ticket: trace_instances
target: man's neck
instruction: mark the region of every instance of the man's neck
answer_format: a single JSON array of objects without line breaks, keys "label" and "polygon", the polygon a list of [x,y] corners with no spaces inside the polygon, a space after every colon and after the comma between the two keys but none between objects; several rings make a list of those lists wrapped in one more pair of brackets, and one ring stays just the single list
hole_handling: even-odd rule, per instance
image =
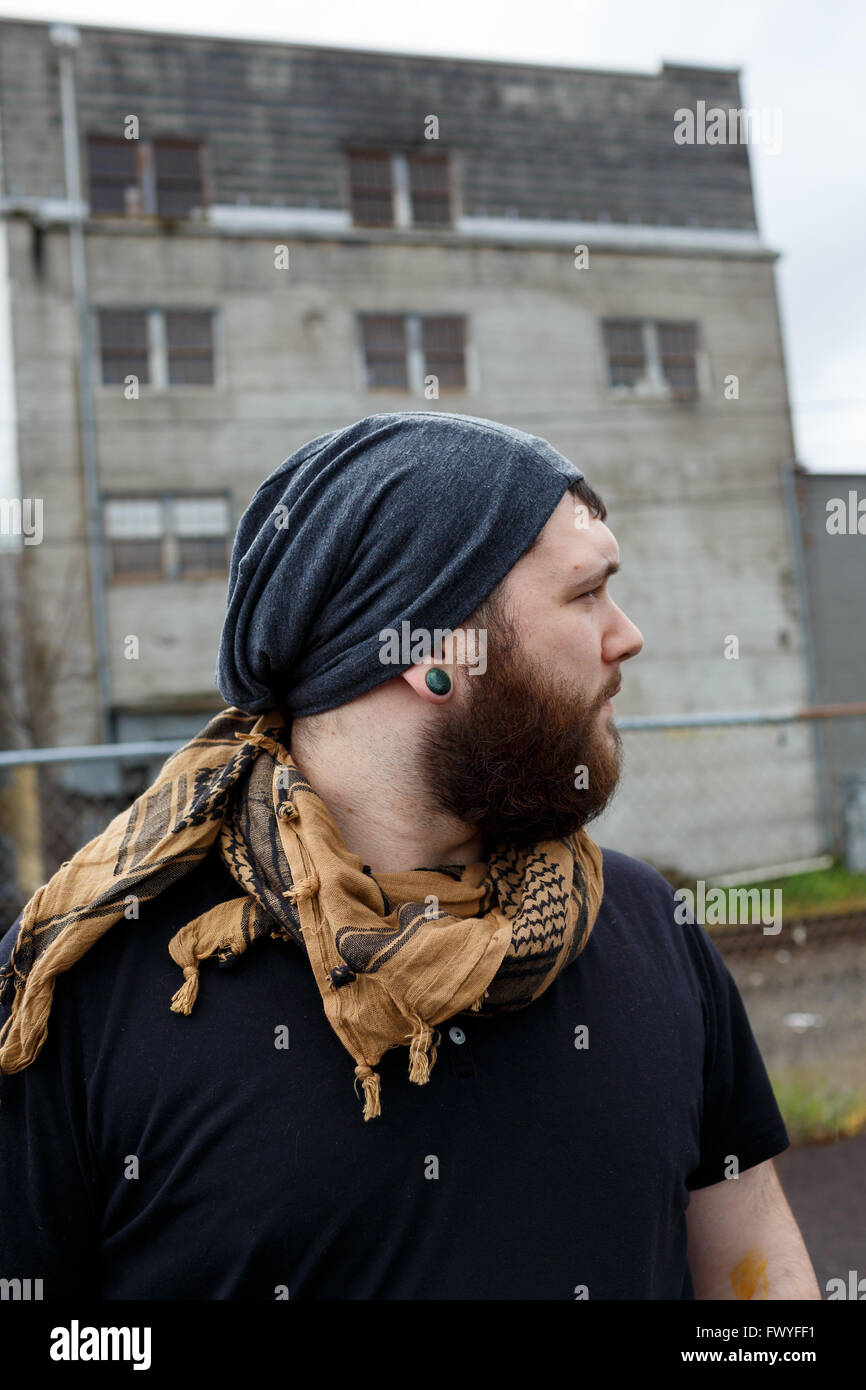
[{"label": "man's neck", "polygon": [[431,808],[419,788],[419,777],[396,767],[386,767],[384,776],[374,770],[375,759],[365,760],[333,738],[314,742],[298,738],[293,730],[292,755],[294,762],[327,807],[347,846],[374,873],[398,872],[447,864],[471,864],[484,858],[483,834]]}]

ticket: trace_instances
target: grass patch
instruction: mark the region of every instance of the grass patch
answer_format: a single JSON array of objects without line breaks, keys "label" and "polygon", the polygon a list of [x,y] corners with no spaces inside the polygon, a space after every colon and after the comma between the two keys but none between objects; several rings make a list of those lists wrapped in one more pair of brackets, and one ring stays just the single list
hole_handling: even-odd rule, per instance
[{"label": "grass patch", "polygon": [[785,916],[832,913],[850,911],[866,907],[866,874],[855,874],[850,872],[840,863],[829,868],[785,877],[772,884],[750,884],[743,887],[778,887],[782,889],[783,912]]},{"label": "grass patch", "polygon": [[793,1069],[770,1077],[776,1099],[783,1116],[792,1144],[812,1142],[832,1142],[845,1137],[851,1137],[866,1128],[866,1094],[852,1087],[835,1083],[824,1073]]},{"label": "grass patch", "polygon": [[[786,876],[780,879],[741,883],[734,888],[721,889],[728,898],[726,917],[731,923],[735,915],[731,895],[734,891],[769,890],[769,902],[771,906],[774,900],[772,894],[775,889],[782,889],[782,915],[784,921],[849,912],[866,909],[866,874],[851,873],[842,864],[838,863],[826,869]],[[674,888],[690,888],[695,892],[695,879],[688,879],[678,870],[660,870]],[[707,894],[712,891],[708,883]]]}]

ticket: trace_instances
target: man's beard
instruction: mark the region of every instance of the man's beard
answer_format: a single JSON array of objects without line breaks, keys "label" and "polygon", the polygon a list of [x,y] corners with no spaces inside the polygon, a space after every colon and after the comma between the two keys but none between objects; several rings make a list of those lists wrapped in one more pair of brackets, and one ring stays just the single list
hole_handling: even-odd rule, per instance
[{"label": "man's beard", "polygon": [[566,837],[600,814],[613,796],[620,776],[622,744],[611,713],[601,708],[615,685],[590,694],[528,661],[515,626],[499,607],[487,601],[470,625],[487,628],[487,666],[484,674],[466,674],[464,701],[443,703],[424,728],[418,750],[419,765],[435,806],[482,833],[486,856],[498,841],[522,848],[542,840]]}]

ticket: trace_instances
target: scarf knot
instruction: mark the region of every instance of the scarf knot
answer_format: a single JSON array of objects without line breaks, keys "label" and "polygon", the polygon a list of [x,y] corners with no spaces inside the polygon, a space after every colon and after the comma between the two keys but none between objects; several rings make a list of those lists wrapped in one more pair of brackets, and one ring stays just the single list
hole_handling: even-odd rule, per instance
[{"label": "scarf knot", "polygon": [[282,895],[294,903],[311,898],[318,892],[320,885],[318,874],[314,871],[310,875],[295,884]]}]

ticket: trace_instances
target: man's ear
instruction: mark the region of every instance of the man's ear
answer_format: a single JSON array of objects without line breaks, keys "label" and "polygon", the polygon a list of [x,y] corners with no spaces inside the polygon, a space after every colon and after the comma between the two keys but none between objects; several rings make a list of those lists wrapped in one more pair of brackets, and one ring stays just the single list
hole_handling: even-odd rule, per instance
[{"label": "man's ear", "polygon": [[[454,691],[454,673],[446,664],[430,662],[419,663],[400,673],[407,682],[418,695],[434,703],[441,703],[450,699]],[[426,683],[427,672],[434,667],[446,671],[451,681],[451,688],[446,694],[438,695],[430,690]]]}]

